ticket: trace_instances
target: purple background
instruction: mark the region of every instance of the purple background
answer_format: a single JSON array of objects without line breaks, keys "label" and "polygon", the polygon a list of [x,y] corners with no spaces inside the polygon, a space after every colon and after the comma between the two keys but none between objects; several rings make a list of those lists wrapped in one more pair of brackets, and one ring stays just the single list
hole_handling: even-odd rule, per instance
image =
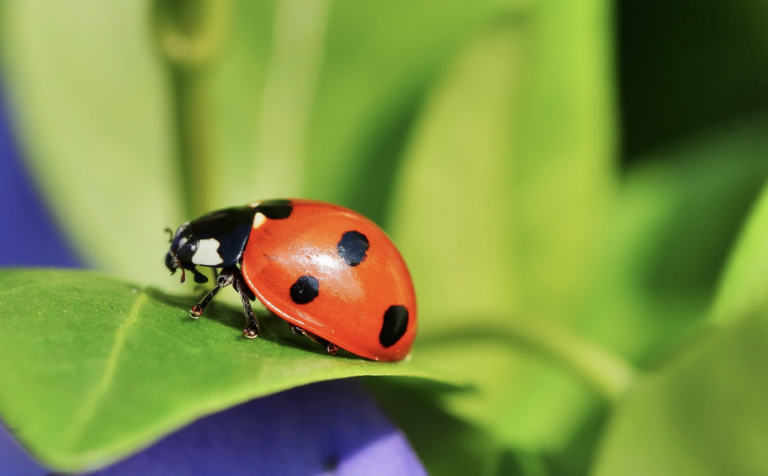
[{"label": "purple background", "polygon": [[35,189],[29,176],[19,160],[19,151],[13,139],[8,119],[5,113],[5,104],[0,96],[0,265],[76,267],[80,262],[55,225]]}]

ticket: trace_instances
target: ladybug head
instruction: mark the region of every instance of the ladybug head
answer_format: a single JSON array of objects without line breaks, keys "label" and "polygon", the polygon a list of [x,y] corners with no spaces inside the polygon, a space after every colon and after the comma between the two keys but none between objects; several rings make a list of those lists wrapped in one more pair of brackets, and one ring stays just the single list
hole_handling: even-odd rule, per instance
[{"label": "ladybug head", "polygon": [[170,249],[165,258],[165,265],[174,275],[177,269],[181,269],[182,273],[180,282],[185,282],[186,276],[185,270],[191,271],[194,275],[195,283],[205,283],[209,279],[197,271],[192,259],[199,247],[199,240],[193,236],[188,223],[184,223],[177,230],[171,241]]}]

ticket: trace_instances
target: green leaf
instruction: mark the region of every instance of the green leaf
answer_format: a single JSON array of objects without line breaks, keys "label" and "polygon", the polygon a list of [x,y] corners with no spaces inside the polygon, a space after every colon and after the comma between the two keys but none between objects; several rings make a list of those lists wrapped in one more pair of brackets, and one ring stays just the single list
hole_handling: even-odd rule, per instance
[{"label": "green leaf", "polygon": [[[708,314],[703,308],[696,322],[710,320],[709,328],[692,338],[658,369],[639,379],[616,408],[595,467],[595,475],[680,475],[762,474],[768,471],[768,461],[762,448],[768,440],[768,418],[763,410],[768,390],[764,369],[768,361],[768,302],[764,297],[766,262],[766,201],[764,194],[753,212],[730,260],[713,309]],[[662,280],[661,284],[678,284],[667,292],[679,299],[696,292],[702,296],[716,285],[714,275],[732,239],[733,231],[739,227],[748,204],[765,178],[766,119],[758,119],[733,125],[702,140],[698,146],[689,149],[692,169],[658,190],[671,191],[675,183],[699,183],[700,191],[689,196],[688,206],[676,208],[679,213],[667,215],[671,224],[684,218],[695,224],[675,227],[659,236],[677,236],[676,240],[659,240],[665,249],[655,260],[647,254],[640,254],[639,259],[653,262],[672,261],[666,269],[676,280]],[[636,323],[628,333],[633,336],[641,335],[640,327],[658,333],[672,329],[651,318],[641,326]],[[709,265],[695,261],[709,259]]]},{"label": "green leaf", "polygon": [[172,149],[166,89],[151,35],[147,34],[149,16],[144,2],[125,1],[96,5],[89,1],[77,0],[68,3],[2,2],[1,20],[3,77],[9,101],[26,156],[50,206],[77,249],[89,263],[137,281],[163,285],[163,275],[157,273],[167,235],[162,232],[165,227],[176,227],[182,220],[178,180],[169,160]]},{"label": "green leaf", "polygon": [[442,394],[451,390],[441,386],[434,386],[431,382],[419,381],[411,385],[388,378],[365,378],[366,386],[373,390],[386,412],[407,435],[409,441],[430,474],[445,476],[460,476],[470,474],[480,476],[496,476],[502,449],[499,444],[481,430],[447,413],[436,403]]},{"label": "green leaf", "polygon": [[[463,38],[495,12],[511,9],[517,2],[502,0],[451,0],[439,5],[401,0],[371,4],[352,1],[235,1],[221,52],[194,82],[195,123],[195,143],[209,150],[200,167],[208,178],[204,184],[182,184],[185,175],[178,169],[170,71],[155,41],[150,3],[125,0],[99,6],[83,0],[64,3],[2,2],[1,20],[3,77],[24,149],[37,180],[63,228],[87,263],[135,281],[168,287],[163,277],[155,273],[165,244],[163,229],[196,217],[186,216],[183,189],[191,187],[212,210],[276,196],[306,196],[349,204],[380,221],[409,119],[422,91]],[[157,249],[157,254],[136,252],[146,249]]]},{"label": "green leaf", "polygon": [[330,357],[310,341],[293,336],[284,322],[276,317],[260,316],[264,332],[254,341],[242,338],[243,312],[215,302],[203,318],[193,322],[187,314],[195,299],[172,297],[152,288],[144,289],[92,272],[8,269],[0,271],[0,416],[11,431],[39,460],[59,470],[80,471],[104,465],[139,449],[202,416],[260,396],[316,381],[366,375],[387,375],[449,380],[412,362],[389,364],[368,361],[353,357]]},{"label": "green leaf", "polygon": [[[755,308],[764,307],[768,298],[766,291],[768,287],[768,187],[764,187],[761,195],[755,206],[731,256],[718,291],[717,297],[710,316],[713,321],[722,322],[736,319]],[[766,150],[767,144],[762,150]],[[764,178],[765,174],[760,177]]]},{"label": "green leaf", "polygon": [[572,320],[593,268],[593,260],[613,195],[612,161],[614,136],[609,68],[608,3],[559,2],[556,6],[539,1],[518,14],[496,19],[464,47],[434,90],[421,115],[405,157],[390,220],[392,234],[410,266],[418,294],[421,317],[420,340],[416,348],[419,358],[472,379],[478,388],[477,394],[451,396],[447,405],[452,412],[489,432],[494,438],[516,447],[557,449],[566,443],[582,418],[584,403],[596,399],[580,380],[566,370],[527,350],[493,339],[441,340],[444,333],[459,337],[478,329],[500,334],[515,329],[517,321],[543,322],[566,326]]},{"label": "green leaf", "polygon": [[768,440],[768,414],[765,410],[765,403],[768,398],[768,378],[765,369],[768,364],[768,306],[762,305],[759,309],[730,326],[716,326],[702,338],[681,350],[658,370],[639,380],[620,404],[613,415],[593,474],[597,476],[625,475],[684,476],[755,475],[768,473],[768,454],[764,451]]},{"label": "green leaf", "polygon": [[213,183],[216,205],[228,205],[261,197],[301,195],[345,204],[380,222],[391,193],[391,185],[401,151],[421,95],[466,37],[498,14],[523,9],[529,2],[517,0],[445,0],[437,8],[428,2],[397,0],[371,3],[352,0],[280,0],[269,2],[240,1],[236,4],[230,41],[211,74],[214,131],[219,145]]},{"label": "green leaf", "polygon": [[[612,224],[602,244],[602,252],[594,264],[598,271],[596,280],[588,291],[588,298],[577,327],[583,335],[634,362],[646,365],[673,349],[705,320],[721,274],[741,228],[768,174],[765,152],[768,148],[768,118],[756,117],[746,120],[734,121],[698,134],[646,157],[626,177]],[[763,272],[756,255],[742,254],[740,260],[757,279]],[[747,288],[741,280],[734,280],[730,289],[762,296],[764,287]],[[766,250],[758,235],[750,239]]]}]

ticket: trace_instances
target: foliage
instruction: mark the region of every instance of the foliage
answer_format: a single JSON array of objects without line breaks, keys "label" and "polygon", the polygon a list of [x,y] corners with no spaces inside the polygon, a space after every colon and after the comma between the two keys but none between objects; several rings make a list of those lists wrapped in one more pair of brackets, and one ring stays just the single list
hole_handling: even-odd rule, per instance
[{"label": "foliage", "polygon": [[187,317],[192,300],[172,297],[152,288],[144,289],[91,272],[11,269],[0,272],[0,366],[3,384],[0,388],[3,416],[15,435],[49,465],[71,471],[98,466],[116,459],[201,416],[253,398],[316,381],[364,375],[397,375],[441,378],[410,363],[380,365],[360,358],[323,356],[322,349],[297,338],[278,317],[262,316],[264,330],[257,341],[242,340],[243,312],[227,307],[212,311],[196,322]]}]

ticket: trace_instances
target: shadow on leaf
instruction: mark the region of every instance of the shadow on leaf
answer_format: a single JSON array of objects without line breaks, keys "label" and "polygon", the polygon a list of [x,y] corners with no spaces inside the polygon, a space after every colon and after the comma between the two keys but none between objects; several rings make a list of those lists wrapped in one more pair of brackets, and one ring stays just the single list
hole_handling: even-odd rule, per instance
[{"label": "shadow on leaf", "polygon": [[[260,324],[260,333],[258,339],[266,340],[280,345],[299,349],[321,355],[328,355],[323,345],[317,344],[306,338],[293,333],[288,322],[280,318],[266,309],[253,309]],[[222,302],[213,300],[201,318],[211,320],[236,330],[232,337],[239,339],[245,339],[241,333],[245,325],[245,319],[242,309]],[[184,311],[185,319],[189,319],[189,310],[199,301],[200,297],[187,295],[175,295],[166,293],[158,288],[150,287],[145,292],[152,299]],[[338,354],[333,358],[354,359],[360,359],[360,357],[340,349]]]}]

